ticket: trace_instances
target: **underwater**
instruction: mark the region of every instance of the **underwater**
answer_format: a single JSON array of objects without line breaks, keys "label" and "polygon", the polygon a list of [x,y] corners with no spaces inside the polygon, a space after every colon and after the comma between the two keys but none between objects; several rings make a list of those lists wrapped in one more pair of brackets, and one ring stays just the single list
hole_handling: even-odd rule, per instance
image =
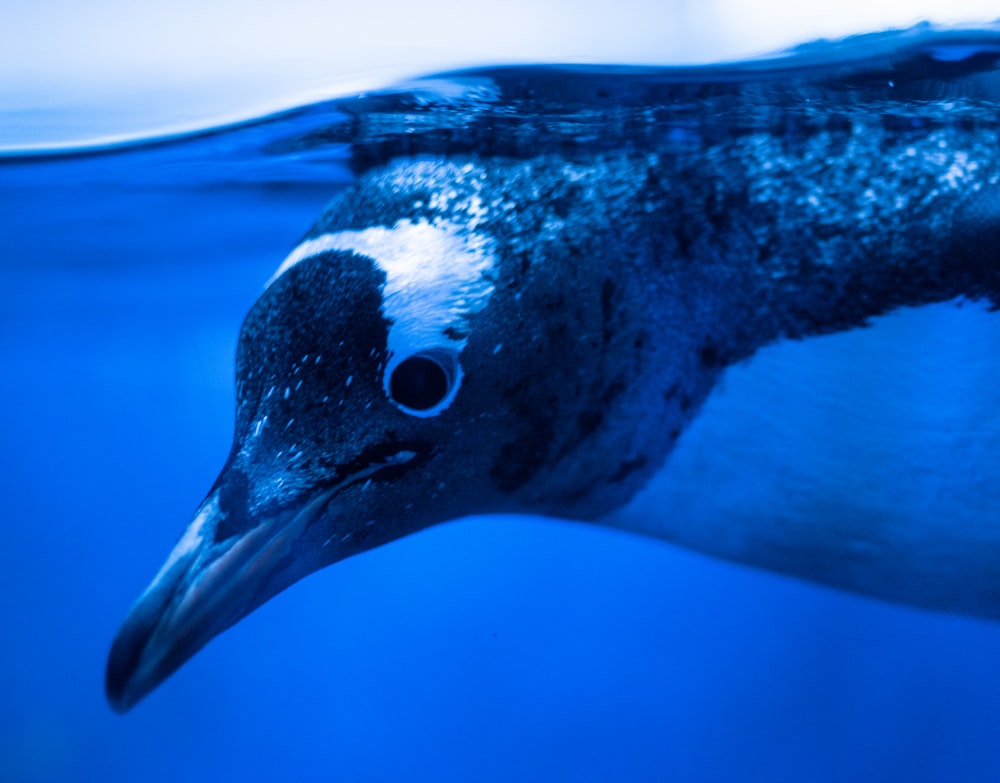
[{"label": "underwater", "polygon": [[708,781],[995,780],[1000,773],[1000,351],[1000,25],[919,25],[798,44],[756,57],[670,57],[446,58],[417,73],[396,62],[317,99],[286,98],[281,85],[256,103],[232,97],[184,119],[140,96],[119,113],[0,109],[0,371],[6,545],[0,549],[3,707],[0,711],[0,781],[161,780]]}]

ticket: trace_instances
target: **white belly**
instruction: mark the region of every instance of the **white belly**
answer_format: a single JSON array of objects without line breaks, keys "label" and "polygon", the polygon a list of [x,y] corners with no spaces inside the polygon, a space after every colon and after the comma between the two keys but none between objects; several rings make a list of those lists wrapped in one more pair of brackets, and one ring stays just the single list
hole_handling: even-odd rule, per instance
[{"label": "white belly", "polygon": [[743,366],[731,367],[658,475],[624,508],[602,522],[660,537],[715,555],[894,600],[1000,618],[1000,313],[991,313],[982,305],[949,303],[899,311],[875,320],[871,327],[798,342],[786,341],[762,350]]}]

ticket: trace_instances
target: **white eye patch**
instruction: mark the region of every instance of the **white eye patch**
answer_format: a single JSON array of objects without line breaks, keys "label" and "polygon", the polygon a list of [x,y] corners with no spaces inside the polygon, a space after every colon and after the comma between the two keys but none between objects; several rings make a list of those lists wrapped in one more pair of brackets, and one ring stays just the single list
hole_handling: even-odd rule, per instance
[{"label": "white eye patch", "polygon": [[[386,275],[382,304],[382,313],[390,323],[388,339],[389,358],[384,377],[389,379],[397,364],[416,353],[444,349],[459,353],[467,342],[468,317],[484,308],[495,288],[487,275],[495,263],[490,243],[483,237],[452,223],[402,220],[390,228],[382,226],[324,234],[304,241],[286,258],[268,285],[300,261],[331,251],[348,251],[371,258]],[[432,410],[419,415],[435,415],[449,405],[460,384],[461,368],[448,396]]]}]

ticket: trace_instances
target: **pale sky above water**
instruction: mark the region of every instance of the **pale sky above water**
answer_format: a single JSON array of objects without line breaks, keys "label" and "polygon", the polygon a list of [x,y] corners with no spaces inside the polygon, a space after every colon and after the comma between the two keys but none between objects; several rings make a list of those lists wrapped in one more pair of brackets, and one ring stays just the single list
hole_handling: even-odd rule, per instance
[{"label": "pale sky above water", "polygon": [[521,0],[484,4],[444,0],[332,3],[327,0],[183,0],[153,4],[106,0],[78,3],[67,0],[44,0],[38,3],[7,3],[0,28],[0,138],[0,147],[17,143],[66,141],[66,117],[75,117],[78,138],[195,126],[388,84],[405,78],[454,67],[512,62],[566,62],[668,64],[730,60],[767,53],[808,40],[911,25],[919,21],[973,24],[1000,18],[995,0],[819,0],[797,4],[784,0]]}]

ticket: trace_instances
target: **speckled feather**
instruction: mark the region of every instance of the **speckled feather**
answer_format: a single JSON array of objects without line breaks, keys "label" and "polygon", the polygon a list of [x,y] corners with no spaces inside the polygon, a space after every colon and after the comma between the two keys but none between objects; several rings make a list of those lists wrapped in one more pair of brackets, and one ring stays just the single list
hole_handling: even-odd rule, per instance
[{"label": "speckled feather", "polygon": [[[599,156],[586,163],[560,159],[455,161],[406,160],[370,174],[329,208],[309,236],[409,218],[453,223],[489,237],[504,249],[493,275],[504,296],[480,316],[529,323],[550,345],[574,342],[588,346],[568,370],[589,381],[577,390],[575,426],[552,428],[553,410],[569,404],[564,398],[524,403],[535,415],[525,438],[508,438],[493,472],[504,490],[520,489],[540,470],[547,475],[528,505],[548,512],[579,517],[596,517],[632,493],[663,459],[725,367],[782,337],[798,338],[846,329],[903,305],[919,305],[963,296],[996,298],[997,260],[980,238],[995,232],[999,167],[989,154],[997,134],[952,127],[925,133],[892,133],[879,124],[854,123],[793,142],[771,134],[748,134],[707,150]],[[600,466],[601,481],[585,480],[580,447],[618,455],[616,469]],[[489,361],[518,367],[505,376],[520,379],[532,362],[508,340],[504,354]],[[624,436],[620,423],[629,407],[659,426]],[[514,385],[498,390],[501,397],[514,395]]]}]

